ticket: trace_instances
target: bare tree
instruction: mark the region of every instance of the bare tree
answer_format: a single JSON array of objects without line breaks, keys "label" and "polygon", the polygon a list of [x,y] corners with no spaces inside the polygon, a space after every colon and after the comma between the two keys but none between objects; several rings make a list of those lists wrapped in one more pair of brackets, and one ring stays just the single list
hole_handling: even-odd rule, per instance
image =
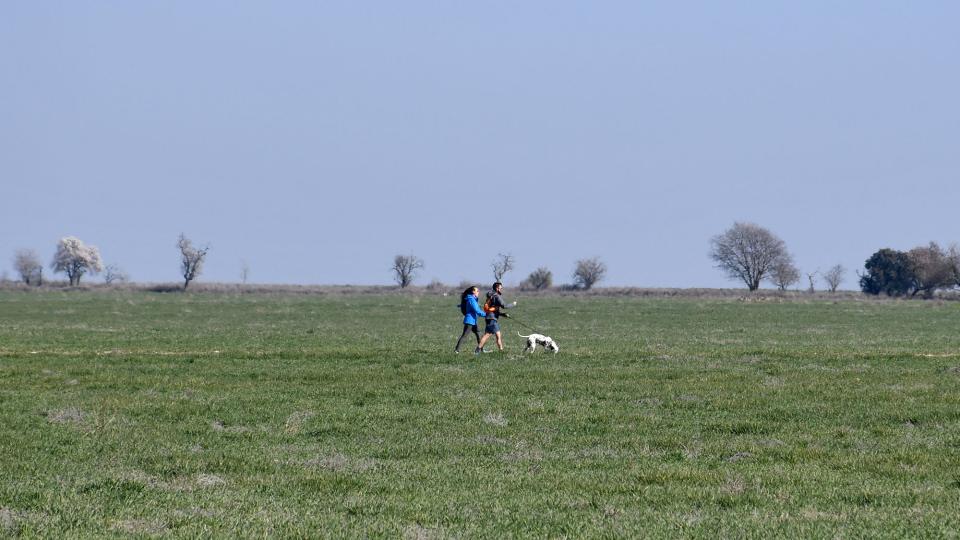
[{"label": "bare tree", "polygon": [[725,271],[730,278],[742,280],[751,292],[757,290],[761,282],[777,262],[787,256],[785,243],[768,230],[755,224],[736,222],[732,227],[723,233],[712,238],[710,256],[716,263],[716,267]]},{"label": "bare tree", "polygon": [[54,272],[65,272],[69,279],[71,287],[79,285],[82,275],[87,272],[95,274],[103,269],[102,262],[98,248],[94,246],[87,246],[79,239],[75,237],[64,237],[58,242],[57,249],[51,267]]},{"label": "bare tree", "polygon": [[815,270],[812,272],[807,272],[806,275],[808,279],[809,286],[807,292],[811,294],[815,292],[815,277],[819,274],[819,270]]},{"label": "bare tree", "polygon": [[242,260],[241,263],[240,277],[243,284],[246,284],[248,280],[250,272],[250,268],[248,263],[244,260]]},{"label": "bare tree", "polygon": [[184,290],[186,290],[190,282],[197,278],[201,274],[203,265],[210,247],[206,246],[202,248],[198,248],[194,247],[191,240],[187,238],[182,232],[178,239],[177,246],[181,253],[181,272],[185,280],[184,285]]},{"label": "bare tree", "polygon": [[515,258],[510,254],[498,253],[497,257],[491,264],[494,277],[494,281],[498,282],[502,281],[503,276],[514,268]]},{"label": "bare tree", "polygon": [[108,285],[115,283],[125,283],[129,281],[129,277],[117,264],[111,264],[106,266],[104,273],[104,282]]},{"label": "bare tree", "polygon": [[936,242],[930,242],[928,246],[921,246],[911,249],[907,254],[912,272],[913,281],[912,286],[914,296],[922,292],[925,297],[932,297],[935,291],[940,288],[950,288],[956,283],[954,256],[946,252]]},{"label": "bare tree", "polygon": [[527,279],[521,284],[521,288],[526,288],[536,290],[542,290],[550,288],[552,285],[553,276],[551,271],[545,267],[539,267],[529,275]]},{"label": "bare tree", "polygon": [[768,278],[770,282],[777,286],[779,290],[784,291],[790,286],[800,281],[800,272],[795,265],[791,255],[787,254],[784,257],[775,262],[770,271]]},{"label": "bare tree", "polygon": [[827,285],[829,292],[835,292],[841,283],[842,283],[846,273],[846,268],[839,264],[837,264],[829,269],[823,274],[823,278]]},{"label": "bare tree", "polygon": [[576,262],[573,278],[574,282],[577,286],[588,290],[605,276],[607,269],[606,265],[596,257],[588,259],[581,259]]},{"label": "bare tree", "polygon": [[405,288],[411,284],[416,275],[416,271],[425,267],[424,262],[416,256],[411,255],[396,255],[392,269],[395,281],[399,284],[401,288]]},{"label": "bare tree", "polygon": [[15,252],[14,261],[14,268],[20,276],[22,281],[28,285],[42,285],[42,274],[43,266],[38,256],[35,251],[28,249],[20,249]]}]

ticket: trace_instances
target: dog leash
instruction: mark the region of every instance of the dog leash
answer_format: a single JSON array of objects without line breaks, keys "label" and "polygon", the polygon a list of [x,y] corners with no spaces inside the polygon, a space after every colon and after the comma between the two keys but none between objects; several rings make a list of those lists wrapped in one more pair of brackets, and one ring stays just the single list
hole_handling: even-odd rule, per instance
[{"label": "dog leash", "polygon": [[511,315],[507,314],[503,314],[507,316],[506,317],[506,318],[517,323],[531,331],[535,333],[541,333],[536,329],[517,319]]}]

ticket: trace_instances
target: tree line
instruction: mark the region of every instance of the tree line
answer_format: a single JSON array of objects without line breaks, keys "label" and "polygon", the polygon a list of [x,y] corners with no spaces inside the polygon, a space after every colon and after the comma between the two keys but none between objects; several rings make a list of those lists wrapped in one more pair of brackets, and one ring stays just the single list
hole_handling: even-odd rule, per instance
[{"label": "tree line", "polygon": [[[605,277],[607,270],[606,264],[597,257],[576,260],[572,275],[573,283],[570,287],[586,290],[591,288]],[[402,288],[409,286],[415,279],[419,270],[425,268],[425,261],[412,254],[395,256],[392,270],[394,281]],[[539,267],[532,272],[520,284],[520,289],[533,290],[544,290],[553,287],[553,274],[547,267]],[[511,254],[499,253],[490,265],[495,282],[501,282],[506,274],[514,269],[516,258]]]},{"label": "tree line", "polygon": [[[864,264],[865,273],[857,273],[862,293],[875,295],[932,297],[936,291],[950,289],[960,286],[960,248],[954,245],[945,250],[933,241],[925,246],[919,246],[905,252],[883,247],[869,257]],[[782,290],[801,281],[801,274],[788,250],[784,241],[768,230],[756,224],[737,222],[727,230],[711,239],[709,256],[716,262],[716,267],[726,272],[731,279],[743,281],[751,291],[757,290],[764,279]],[[838,264],[823,273],[822,278],[831,292],[836,291],[846,275],[846,269]],[[814,278],[820,271],[806,273],[811,293],[814,288]]]},{"label": "tree line", "polygon": [[[754,223],[736,222],[730,228],[710,239],[709,256],[730,279],[742,281],[750,291],[758,290],[765,281],[782,291],[799,283],[806,277],[809,291],[814,292],[817,276],[824,281],[827,290],[835,292],[844,280],[847,270],[838,263],[824,272],[816,271],[801,273],[784,241],[767,229]],[[904,252],[888,248],[878,250],[866,260],[863,273],[857,273],[862,292],[875,295],[932,297],[937,291],[960,287],[960,249],[955,244],[946,249],[933,242]],[[68,236],[57,242],[55,254],[49,267],[55,273],[64,273],[72,286],[78,286],[83,275],[103,273],[106,284],[129,281],[129,276],[115,264],[104,265],[98,247],[86,244],[76,237]],[[210,246],[198,247],[181,232],[177,240],[184,291],[201,274]],[[564,287],[588,290],[606,277],[607,265],[598,257],[576,260],[572,274],[573,283]],[[13,264],[22,281],[28,285],[43,285],[44,267],[35,251],[21,248],[15,252]],[[425,265],[424,260],[412,254],[394,256],[391,272],[396,283],[403,289],[411,285]],[[521,289],[542,290],[553,287],[553,273],[546,267],[541,266],[529,274],[520,284]],[[490,265],[494,281],[500,281],[515,268],[516,258],[510,253],[499,253]],[[245,284],[249,273],[249,266],[243,262],[241,278]]]},{"label": "tree line", "polygon": [[[108,284],[128,282],[130,278],[119,266],[112,264],[104,266],[100,252],[96,246],[88,245],[78,238],[69,235],[58,241],[54,257],[49,267],[55,273],[65,273],[71,286],[78,286],[83,276],[104,273],[104,282]],[[198,247],[181,232],[176,244],[180,255],[180,265],[184,291],[201,273],[211,246]],[[42,286],[44,266],[36,252],[30,249],[19,249],[14,253],[13,265],[21,281],[28,285]],[[574,287],[589,289],[605,277],[608,268],[598,257],[577,260],[573,273]],[[402,289],[412,284],[419,271],[425,267],[424,261],[415,255],[396,255],[391,271],[396,282]],[[553,286],[553,273],[545,267],[541,267],[531,273],[521,286],[528,289],[538,290],[547,289]],[[514,269],[516,261],[514,255],[500,253],[491,265],[495,281],[501,281],[506,274]],[[240,274],[242,280],[245,284],[250,272],[248,264],[243,261]]]},{"label": "tree line", "polygon": [[[106,284],[129,282],[129,277],[119,266],[112,264],[104,266],[99,249],[93,245],[88,245],[78,238],[71,236],[60,238],[57,244],[55,254],[50,266],[54,274],[63,273],[67,276],[70,286],[78,286],[83,276],[87,274],[95,275],[104,272],[104,280]],[[181,233],[176,244],[180,252],[181,273],[184,279],[183,289],[186,290],[190,283],[200,275],[210,246],[196,247],[191,240]],[[30,249],[20,249],[15,252],[13,265],[21,280],[28,285],[42,285],[44,266],[36,252]]]}]

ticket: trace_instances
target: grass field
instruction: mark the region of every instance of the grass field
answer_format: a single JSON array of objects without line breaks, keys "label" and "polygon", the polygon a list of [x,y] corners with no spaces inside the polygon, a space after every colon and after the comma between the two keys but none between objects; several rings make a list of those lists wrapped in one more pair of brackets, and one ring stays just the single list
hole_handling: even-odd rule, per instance
[{"label": "grass field", "polygon": [[520,298],[516,316],[559,340],[561,354],[522,356],[517,324],[504,322],[508,351],[502,354],[451,354],[461,324],[453,296],[164,294],[135,292],[1,292],[0,310],[0,536],[84,537],[134,534],[185,537],[670,537],[957,537],[960,520],[960,303],[796,300],[757,302],[700,299]]}]

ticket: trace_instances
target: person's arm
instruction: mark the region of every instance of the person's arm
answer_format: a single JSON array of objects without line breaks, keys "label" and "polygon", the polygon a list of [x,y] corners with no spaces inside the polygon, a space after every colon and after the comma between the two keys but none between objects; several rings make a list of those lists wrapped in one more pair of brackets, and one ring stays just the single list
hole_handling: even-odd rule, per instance
[{"label": "person's arm", "polygon": [[469,308],[475,316],[481,317],[485,317],[485,313],[481,307],[480,307],[476,298],[470,297],[468,301]]},{"label": "person's arm", "polygon": [[497,298],[496,302],[499,308],[500,308],[504,310],[517,306],[517,302],[515,301],[509,304],[505,303],[502,298],[502,297],[498,295]]}]

